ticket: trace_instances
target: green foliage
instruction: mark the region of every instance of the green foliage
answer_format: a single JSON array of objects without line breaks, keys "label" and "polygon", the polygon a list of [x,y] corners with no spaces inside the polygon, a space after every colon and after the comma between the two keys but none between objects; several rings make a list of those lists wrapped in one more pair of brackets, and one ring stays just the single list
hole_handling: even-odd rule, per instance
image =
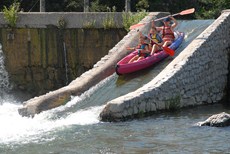
[{"label": "green foliage", "polygon": [[115,28],[116,28],[116,26],[115,22],[113,18],[113,15],[108,15],[105,19],[104,21],[103,19],[103,24],[102,22],[104,29]]},{"label": "green foliage", "polygon": [[58,25],[56,26],[61,29],[62,29],[66,27],[67,23],[65,19],[63,18],[65,17],[60,17],[57,22]]},{"label": "green foliage", "polygon": [[179,109],[180,107],[180,96],[179,95],[167,101],[168,107],[170,111],[174,111]]},{"label": "green foliage", "polygon": [[132,25],[136,24],[142,20],[148,13],[145,11],[141,11],[136,13],[129,12],[127,13],[128,12],[123,12],[122,16],[123,20],[123,25],[126,30],[129,31],[129,27]]},{"label": "green foliage", "polygon": [[18,18],[18,14],[17,14],[19,10],[20,3],[16,2],[15,2],[11,5],[10,6],[8,9],[5,5],[3,11],[5,21],[6,20],[10,27],[15,27],[16,25],[16,23]]},{"label": "green foliage", "polygon": [[[78,12],[83,11],[84,2],[83,4],[83,2],[85,1],[81,0],[65,0],[65,3],[63,7],[61,7],[65,9],[63,10],[67,12],[77,11]],[[47,2],[49,3],[48,0]]]},{"label": "green foliage", "polygon": [[94,0],[96,1],[92,1],[91,4],[90,8],[88,9],[92,12],[105,12],[107,7],[108,6],[100,4],[99,0]]},{"label": "green foliage", "polygon": [[[225,9],[229,9],[230,4],[230,0],[189,0],[191,1],[185,0],[151,0],[131,0],[131,12],[139,12],[142,10],[147,10],[150,12],[164,12],[177,13],[183,10],[191,8],[195,8],[197,10],[194,14],[183,16],[178,16],[177,18],[189,19],[193,18],[206,19],[211,19],[216,18],[220,15],[221,11]],[[82,12],[83,10],[84,0],[50,0],[46,2],[46,11],[49,12]],[[116,0],[112,1],[104,0],[90,0],[89,9],[92,12],[104,12],[108,11],[107,8],[111,8],[116,5],[116,10],[120,12],[124,10],[125,4],[125,0]],[[31,0],[27,1],[21,1],[20,7],[26,12],[31,11],[31,12],[35,11],[39,11],[39,4],[37,0]],[[0,1],[0,9],[4,9],[4,6],[8,8],[15,0],[6,0],[4,1]]]},{"label": "green foliage", "polygon": [[230,1],[228,0],[199,0],[197,7],[196,18],[201,19],[199,18],[203,19],[202,18],[209,19],[218,18],[216,17],[220,16],[222,10],[223,10],[230,6]]},{"label": "green foliage", "polygon": [[95,28],[96,21],[94,19],[93,21],[89,21],[84,23],[83,26],[83,28]]},{"label": "green foliage", "polygon": [[137,116],[140,118],[143,118],[145,115],[144,111],[141,110],[141,112],[140,110]]},{"label": "green foliage", "polygon": [[148,0],[142,0],[138,1],[138,3],[136,5],[136,9],[139,11],[147,10],[149,7]]},{"label": "green foliage", "polygon": [[111,12],[110,14],[106,16],[105,20],[104,18],[102,25],[103,24],[104,29],[115,28],[117,27],[114,19],[114,13],[113,12],[116,12],[116,7],[113,7],[111,11],[111,8],[107,7],[107,12]]}]

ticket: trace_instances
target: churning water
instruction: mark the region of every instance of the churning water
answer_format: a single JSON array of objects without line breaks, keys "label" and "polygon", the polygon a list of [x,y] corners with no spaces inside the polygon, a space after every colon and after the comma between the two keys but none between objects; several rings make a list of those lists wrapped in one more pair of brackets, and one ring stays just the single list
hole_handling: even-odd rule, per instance
[{"label": "churning water", "polygon": [[[230,143],[229,145],[230,128],[220,128],[198,127],[193,124],[206,119],[210,115],[224,111],[230,113],[230,109],[226,109],[221,105],[215,105],[182,110],[175,113],[166,113],[132,121],[116,123],[104,123],[99,121],[98,117],[106,102],[129,92],[135,90],[148,82],[162,70],[172,60],[169,58],[155,66],[142,72],[119,77],[115,74],[107,78],[80,96],[74,97],[66,105],[47,111],[35,116],[34,118],[22,117],[17,112],[18,108],[21,107],[21,103],[16,100],[2,99],[3,103],[0,106],[0,154],[67,154],[106,153],[198,153],[230,153]],[[185,41],[178,51],[178,53],[182,50],[208,26],[214,21],[210,20],[195,20],[193,21],[180,21],[178,29],[186,33]],[[5,91],[3,87],[8,87],[9,83],[7,74],[5,69],[0,69],[0,80],[7,83],[4,83],[1,91]],[[4,68],[4,63],[0,62],[1,68]]]},{"label": "churning water", "polygon": [[5,58],[2,50],[2,46],[0,43],[0,88],[5,90],[2,91],[4,91],[9,90],[10,86],[8,75],[8,73],[5,68],[4,62],[4,58]]},{"label": "churning water", "polygon": [[2,46],[0,43],[0,104],[2,104],[5,102],[3,101],[10,98],[10,94],[9,96],[7,93],[11,88],[11,86],[9,80],[8,73],[5,68],[4,61],[4,54],[2,50]]}]

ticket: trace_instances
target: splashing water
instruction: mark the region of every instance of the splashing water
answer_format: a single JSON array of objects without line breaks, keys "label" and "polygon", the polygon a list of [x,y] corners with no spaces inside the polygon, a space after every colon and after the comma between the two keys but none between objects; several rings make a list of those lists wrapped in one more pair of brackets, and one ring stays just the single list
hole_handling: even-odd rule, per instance
[{"label": "splashing water", "polygon": [[52,133],[65,128],[71,127],[75,125],[79,126],[96,124],[100,122],[99,119],[99,115],[101,111],[105,106],[100,104],[89,105],[85,105],[84,101],[90,97],[96,91],[104,86],[109,80],[113,80],[115,76],[114,75],[107,78],[102,81],[81,95],[79,96],[72,97],[70,101],[66,104],[62,106],[55,108],[51,110],[45,111],[37,115],[33,118],[23,117],[18,113],[18,109],[22,107],[21,103],[4,100],[4,103],[0,107],[0,119],[1,123],[0,132],[0,144],[13,144],[11,143],[18,144],[16,143],[25,144],[33,142],[51,141],[55,139],[55,136],[51,135]]},{"label": "splashing water", "polygon": [[4,61],[4,54],[2,50],[2,46],[0,43],[0,88],[5,90],[9,90],[11,88],[9,80],[8,73],[5,68]]},{"label": "splashing water", "polygon": [[98,116],[101,110],[102,110],[102,106],[98,107],[88,108],[89,109],[80,110],[65,117],[53,120],[50,116],[52,115],[49,111],[41,113],[42,114],[37,115],[33,118],[25,117],[20,116],[17,111],[20,105],[9,103],[5,103],[0,106],[0,120],[2,124],[0,128],[0,144],[16,143],[24,144],[30,142],[35,142],[43,140],[50,140],[54,139],[53,136],[46,136],[56,130],[69,127],[73,125],[84,125],[95,124],[99,122]]},{"label": "splashing water", "polygon": [[0,144],[12,144],[12,143],[16,144],[20,143],[21,144],[25,144],[33,142],[37,142],[50,141],[54,140],[56,136],[50,134],[60,130],[69,128],[73,126],[77,126],[90,125],[99,123],[99,115],[101,111],[104,107],[104,105],[98,106],[85,106],[81,103],[96,91],[109,81],[115,77],[113,76],[102,81],[98,84],[87,91],[80,96],[76,96],[71,99],[67,104],[41,113],[35,116],[34,118],[24,117],[18,114],[18,108],[22,108],[22,105],[15,102],[9,102],[5,100],[4,104],[0,105],[0,119],[1,123],[0,132]]},{"label": "splashing water", "polygon": [[7,93],[12,87],[9,81],[9,78],[8,73],[5,68],[4,59],[5,59],[4,54],[2,50],[2,46],[0,43],[0,104],[3,104],[5,99],[6,100],[12,99],[12,96],[11,96]]}]

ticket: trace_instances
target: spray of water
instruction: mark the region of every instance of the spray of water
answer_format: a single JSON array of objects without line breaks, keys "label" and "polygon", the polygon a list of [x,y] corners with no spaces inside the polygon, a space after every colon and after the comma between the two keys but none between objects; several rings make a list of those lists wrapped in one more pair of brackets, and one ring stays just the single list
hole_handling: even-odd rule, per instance
[{"label": "spray of water", "polygon": [[76,96],[71,99],[66,105],[58,107],[48,111],[43,112],[37,115],[33,118],[23,117],[18,114],[18,109],[23,105],[5,101],[3,105],[0,106],[0,119],[1,123],[0,132],[0,144],[13,144],[11,143],[20,144],[25,144],[31,142],[43,142],[53,140],[55,139],[55,136],[50,134],[56,131],[66,128],[74,126],[89,125],[100,123],[99,116],[100,113],[104,107],[104,105],[98,106],[83,107],[79,109],[76,106],[89,97],[93,93],[98,90],[102,87],[109,81],[115,77],[112,76],[102,81],[98,84],[87,91],[80,96]]},{"label": "spray of water", "polygon": [[0,43],[0,88],[5,90],[9,90],[11,87],[9,81],[8,73],[5,68],[4,61],[4,54],[2,50],[2,46]]},{"label": "spray of water", "polygon": [[8,95],[8,92],[12,87],[9,81],[9,77],[8,73],[5,68],[4,59],[5,59],[4,54],[2,50],[2,46],[0,43],[0,105],[4,103],[4,99],[5,100],[11,99],[11,97],[12,96]]},{"label": "spray of water", "polygon": [[[51,114],[52,111],[47,111],[35,116],[34,118],[25,117],[21,117],[17,112],[20,105],[16,104],[12,104],[11,102],[6,102],[0,106],[0,119],[1,123],[0,132],[0,144],[18,143],[23,144],[21,143],[36,142],[41,140],[51,140],[55,138],[49,136],[47,137],[46,135],[55,131],[62,128],[70,127],[74,125],[90,125],[94,124],[99,123],[98,115],[104,106],[91,107],[86,109],[82,109],[63,117],[57,119],[52,117],[54,112]],[[69,103],[72,103],[76,100],[74,99]]]}]

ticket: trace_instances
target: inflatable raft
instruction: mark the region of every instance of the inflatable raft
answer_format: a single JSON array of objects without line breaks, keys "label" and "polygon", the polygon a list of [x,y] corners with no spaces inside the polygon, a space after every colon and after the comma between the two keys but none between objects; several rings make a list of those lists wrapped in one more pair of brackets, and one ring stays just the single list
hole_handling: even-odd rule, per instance
[{"label": "inflatable raft", "polygon": [[[126,74],[141,70],[151,66],[156,63],[168,57],[169,55],[168,53],[163,50],[159,51],[156,53],[150,56],[135,62],[129,63],[128,63],[130,59],[131,59],[138,54],[138,51],[136,50],[131,53],[118,62],[116,66],[116,73],[119,75]],[[184,39],[184,33],[182,32],[177,32],[176,31],[177,37],[173,43],[169,46],[170,49],[175,50],[181,45]]]}]

